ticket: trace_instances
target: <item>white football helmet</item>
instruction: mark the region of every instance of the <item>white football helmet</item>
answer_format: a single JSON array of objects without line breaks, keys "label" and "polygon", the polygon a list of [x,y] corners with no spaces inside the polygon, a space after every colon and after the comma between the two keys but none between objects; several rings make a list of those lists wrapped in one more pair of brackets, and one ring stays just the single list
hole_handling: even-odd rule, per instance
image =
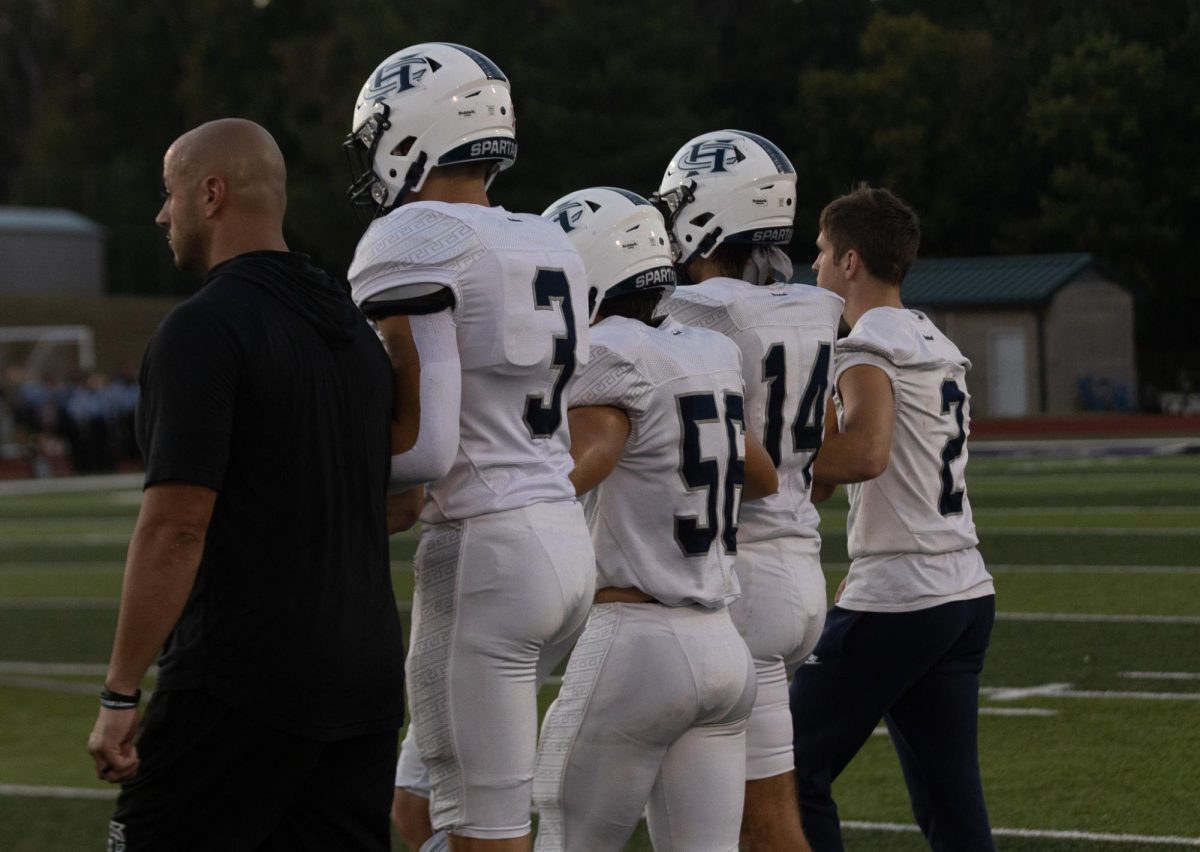
[{"label": "white football helmet", "polygon": [[372,218],[395,207],[409,191],[420,189],[432,167],[474,161],[494,161],[487,184],[498,172],[512,165],[516,156],[515,119],[508,80],[498,67],[484,55],[467,47],[449,43],[424,43],[394,53],[377,66],[363,86],[356,101],[351,131],[344,145],[351,163],[353,182],[348,193],[355,208],[367,208]]},{"label": "white football helmet", "polygon": [[625,190],[609,187],[595,187],[570,193],[551,204],[541,216],[557,223],[567,234],[583,260],[589,285],[589,314],[593,322],[603,299],[649,290],[673,291],[676,281],[668,235],[662,216],[644,197]]},{"label": "white football helmet", "polygon": [[669,225],[677,264],[684,269],[696,257],[708,257],[722,242],[758,245],[785,245],[792,240],[796,193],[796,173],[790,161],[776,145],[758,134],[733,129],[702,134],[686,143],[671,159],[658,190],[651,198]]}]

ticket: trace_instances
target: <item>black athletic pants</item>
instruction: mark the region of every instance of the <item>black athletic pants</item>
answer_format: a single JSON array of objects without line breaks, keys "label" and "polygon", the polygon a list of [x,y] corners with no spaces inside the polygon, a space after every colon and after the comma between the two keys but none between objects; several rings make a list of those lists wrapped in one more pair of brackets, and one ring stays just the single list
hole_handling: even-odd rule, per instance
[{"label": "black athletic pants", "polygon": [[977,740],[979,678],[994,619],[994,595],[905,613],[879,613],[830,608],[821,638],[808,661],[796,672],[791,687],[796,782],[804,832],[814,852],[841,852],[843,847],[836,807],[831,792],[832,783],[866,741],[881,718],[885,720],[901,764],[916,820],[932,849],[959,852],[990,852],[994,849],[979,774]]},{"label": "black athletic pants", "polygon": [[390,813],[397,745],[397,730],[333,742],[314,741],[278,731],[231,709],[202,691],[156,692],[147,708],[137,742],[140,761],[138,776],[123,785],[109,831],[108,852],[282,852],[288,850],[387,852],[390,848]]}]

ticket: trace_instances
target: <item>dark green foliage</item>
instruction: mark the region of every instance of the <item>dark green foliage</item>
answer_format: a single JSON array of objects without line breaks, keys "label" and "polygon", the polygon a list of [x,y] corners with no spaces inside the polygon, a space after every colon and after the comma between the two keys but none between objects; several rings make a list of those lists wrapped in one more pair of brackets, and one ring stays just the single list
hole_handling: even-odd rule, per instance
[{"label": "dark green foliage", "polygon": [[859,179],[889,185],[915,205],[922,217],[925,256],[1092,251],[1103,271],[1137,293],[1141,373],[1160,388],[1178,386],[1185,371],[1200,374],[1200,352],[1190,326],[1200,307],[1188,237],[1200,215],[1200,0],[1166,0],[1152,4],[1087,0],[1041,3],[939,0],[685,0],[653,4],[586,4],[552,0],[412,4],[367,0],[337,4],[308,0],[208,0],[122,4],[107,0],[14,0],[0,8],[0,203],[69,206],[110,227],[110,291],[186,293],[193,285],[175,271],[154,226],[162,150],[181,132],[209,118],[235,114],[258,120],[275,133],[290,163],[288,241],[343,275],[359,233],[343,197],[349,175],[340,150],[356,91],[374,65],[391,51],[427,39],[474,45],[497,61],[513,81],[521,149],[517,166],[494,183],[493,201],[537,213],[555,197],[587,185],[616,184],[646,193],[654,189],[671,154],[692,135],[719,127],[738,127],[771,136],[794,159],[799,179],[797,237],[790,251],[800,265],[810,262],[816,217],[823,204]]}]

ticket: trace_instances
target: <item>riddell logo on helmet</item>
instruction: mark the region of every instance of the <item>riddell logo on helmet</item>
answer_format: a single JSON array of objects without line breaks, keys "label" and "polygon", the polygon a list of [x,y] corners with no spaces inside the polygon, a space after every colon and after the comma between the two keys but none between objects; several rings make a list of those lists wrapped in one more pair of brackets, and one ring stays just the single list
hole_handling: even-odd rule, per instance
[{"label": "riddell logo on helmet", "polygon": [[793,228],[779,228],[763,229],[753,232],[750,241],[755,243],[764,242],[786,242],[792,240]]},{"label": "riddell logo on helmet", "polygon": [[515,140],[503,138],[481,140],[472,144],[470,150],[470,157],[480,157],[492,155],[515,159],[516,153],[516,144]]}]

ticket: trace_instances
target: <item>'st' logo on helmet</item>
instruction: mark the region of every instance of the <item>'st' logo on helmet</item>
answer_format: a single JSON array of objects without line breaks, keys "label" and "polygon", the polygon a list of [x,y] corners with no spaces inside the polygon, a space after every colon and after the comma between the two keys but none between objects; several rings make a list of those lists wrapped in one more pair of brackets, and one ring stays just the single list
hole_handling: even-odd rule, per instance
[{"label": "'st' logo on helmet", "polygon": [[370,97],[375,98],[393,91],[398,94],[414,88],[418,88],[424,75],[431,69],[426,57],[416,54],[399,57],[393,62],[380,66],[370,84]]},{"label": "'st' logo on helmet", "polygon": [[546,218],[558,223],[565,233],[569,233],[575,229],[584,213],[584,205],[577,201],[569,201],[555,208],[546,214]]},{"label": "'st' logo on helmet", "polygon": [[732,139],[717,139],[695,143],[679,162],[679,167],[690,175],[706,172],[718,173],[728,171],[728,167],[745,159],[746,155],[741,152]]}]

